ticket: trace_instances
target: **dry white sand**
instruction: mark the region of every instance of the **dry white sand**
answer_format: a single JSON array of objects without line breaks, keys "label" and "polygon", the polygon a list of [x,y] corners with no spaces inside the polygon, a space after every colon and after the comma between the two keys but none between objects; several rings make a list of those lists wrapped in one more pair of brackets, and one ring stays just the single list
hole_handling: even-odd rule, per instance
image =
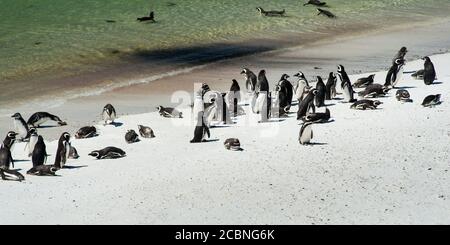
[{"label": "dry white sand", "polygon": [[[89,139],[71,141],[82,157],[77,160],[69,160],[68,165],[81,168],[60,170],[59,177],[45,177],[27,176],[23,183],[0,181],[0,197],[4,211],[0,215],[0,224],[450,224],[450,181],[449,177],[450,105],[446,100],[450,95],[450,54],[431,56],[436,67],[439,84],[427,86],[405,74],[399,86],[407,86],[415,102],[403,104],[395,100],[395,90],[381,100],[384,104],[376,111],[357,111],[348,109],[350,105],[334,101],[328,102],[334,122],[313,126],[315,146],[303,146],[298,143],[299,123],[293,114],[284,121],[258,124],[239,116],[235,125],[211,129],[213,142],[190,145],[194,127],[188,119],[166,119],[155,113],[123,116],[118,119],[123,125],[119,127],[97,125],[101,136]],[[123,138],[127,129],[137,129],[138,124],[149,125],[155,130],[156,138],[128,145]],[[127,152],[127,158],[113,160],[95,160],[87,155],[90,151],[111,145],[119,147]],[[13,157],[20,161],[15,164],[24,173],[32,166],[24,150],[24,143],[15,145]],[[442,93],[443,104],[433,108],[425,108],[420,105],[425,95]],[[230,136],[239,138],[245,151],[232,153],[224,148],[223,141]],[[46,143],[50,156],[47,163],[53,163],[56,147],[55,141]],[[408,63],[405,72],[422,68],[422,60]],[[376,82],[384,83],[385,71],[376,74]],[[351,76],[352,81],[361,76]]]}]

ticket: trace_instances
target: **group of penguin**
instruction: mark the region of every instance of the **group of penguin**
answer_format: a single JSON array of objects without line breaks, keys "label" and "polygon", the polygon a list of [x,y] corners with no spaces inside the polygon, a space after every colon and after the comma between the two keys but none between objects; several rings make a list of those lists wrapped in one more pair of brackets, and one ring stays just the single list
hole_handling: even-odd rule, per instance
[{"label": "group of penguin", "polygon": [[[71,135],[67,132],[62,133],[58,141],[54,164],[50,165],[45,164],[48,156],[46,147],[43,136],[38,134],[37,129],[44,123],[50,120],[57,122],[61,126],[68,125],[58,117],[47,112],[37,112],[32,115],[26,123],[20,113],[15,113],[12,117],[14,121],[14,125],[15,131],[8,132],[0,147],[0,175],[3,180],[11,180],[22,181],[26,178],[18,171],[10,168],[14,168],[14,160],[11,152],[16,141],[27,142],[26,149],[32,162],[32,168],[25,172],[30,175],[43,176],[55,176],[57,171],[66,167],[66,163],[68,159],[75,159],[79,158],[76,148],[71,145]],[[110,146],[99,150],[95,150],[87,154],[98,159],[111,159],[120,158],[126,156],[126,152],[116,147]],[[82,139],[98,136],[96,127],[92,126],[87,126],[79,129],[75,134],[75,138]],[[103,109],[102,114],[105,124],[113,124],[116,117],[116,113],[115,109],[111,104],[107,104]],[[155,134],[151,128],[143,125],[138,125],[138,130],[142,138],[154,138]],[[139,137],[134,130],[128,130],[125,135],[125,141],[128,143],[134,143],[139,141]]]},{"label": "group of penguin", "polygon": [[[271,10],[267,11],[260,7],[255,8],[257,9],[260,14],[260,15],[268,17],[280,17],[285,16],[286,11],[284,9],[280,11],[278,10]],[[326,2],[323,2],[319,0],[309,0],[303,4],[303,6],[312,5],[316,6],[317,7],[329,7]],[[335,14],[328,10],[326,10],[322,8],[317,8],[318,13],[316,14],[319,15],[323,15],[329,18],[337,18]]]}]

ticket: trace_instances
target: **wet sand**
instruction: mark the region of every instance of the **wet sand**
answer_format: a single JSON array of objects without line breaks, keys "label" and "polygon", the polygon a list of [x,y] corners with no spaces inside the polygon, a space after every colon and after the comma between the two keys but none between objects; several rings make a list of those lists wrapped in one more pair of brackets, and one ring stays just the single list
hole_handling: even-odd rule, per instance
[{"label": "wet sand", "polygon": [[[292,75],[299,70],[303,71],[309,79],[313,79],[315,75],[326,77],[330,71],[336,71],[336,64],[343,64],[351,75],[387,69],[393,56],[401,46],[407,46],[410,51],[406,58],[412,60],[427,55],[447,52],[450,47],[450,36],[442,34],[450,31],[450,20],[422,24],[418,23],[365,32],[348,36],[338,36],[301,46],[213,62],[205,66],[202,65],[192,71],[162,78],[145,84],[137,85],[116,89],[99,95],[83,97],[70,100],[61,105],[56,102],[51,104],[39,104],[39,102],[27,106],[19,105],[13,111],[20,111],[26,119],[35,111],[48,111],[57,115],[69,122],[69,126],[52,128],[52,127],[41,129],[40,132],[49,140],[57,138],[64,131],[74,133],[79,127],[97,123],[100,119],[100,111],[107,102],[115,105],[119,115],[124,115],[142,113],[154,111],[157,105],[178,105],[171,102],[171,94],[176,91],[183,91],[192,94],[194,90],[194,83],[206,82],[214,89],[223,91],[228,89],[233,78],[239,80],[242,89],[244,87],[243,78],[239,73],[242,67],[248,67],[256,73],[261,69],[266,69],[269,81],[272,85],[277,82],[283,73]],[[13,129],[13,124],[8,115],[14,112],[6,110],[0,118],[0,135],[5,135],[7,131]]]}]

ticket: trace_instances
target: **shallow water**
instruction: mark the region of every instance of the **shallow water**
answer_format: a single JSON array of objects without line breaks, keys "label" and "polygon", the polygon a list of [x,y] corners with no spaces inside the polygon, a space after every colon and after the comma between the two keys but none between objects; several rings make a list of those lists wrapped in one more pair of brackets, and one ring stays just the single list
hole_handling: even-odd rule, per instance
[{"label": "shallow water", "polygon": [[[162,52],[157,58],[165,58],[175,55],[182,57],[193,45],[198,49],[216,43],[226,44],[240,40],[266,38],[276,39],[289,34],[298,38],[299,42],[307,37],[312,38],[316,35],[335,33],[354,25],[373,27],[382,26],[390,23],[394,24],[414,19],[428,19],[428,16],[446,16],[450,7],[450,0],[364,0],[328,0],[331,10],[339,17],[335,21],[318,15],[314,7],[304,7],[301,1],[295,0],[274,1],[262,0],[184,0],[150,1],[138,0],[132,1],[110,0],[67,0],[63,1],[45,0],[1,0],[0,17],[0,84],[4,89],[0,90],[0,103],[15,96],[17,92],[32,93],[37,87],[53,89],[58,89],[57,85],[52,86],[38,80],[55,73],[73,75],[94,71],[104,63],[145,54],[145,58],[154,51],[165,50],[179,50],[179,52]],[[280,18],[261,17],[256,10],[257,5],[267,9],[286,9],[288,17]],[[146,14],[153,9],[158,23],[138,23],[135,18]],[[186,59],[181,58],[181,62],[197,61],[200,57],[194,56]],[[225,54],[234,50],[220,50]],[[159,60],[150,60],[156,64]],[[33,85],[24,81],[33,81]],[[62,88],[68,84],[59,84]],[[13,84],[14,80],[22,83]]]}]

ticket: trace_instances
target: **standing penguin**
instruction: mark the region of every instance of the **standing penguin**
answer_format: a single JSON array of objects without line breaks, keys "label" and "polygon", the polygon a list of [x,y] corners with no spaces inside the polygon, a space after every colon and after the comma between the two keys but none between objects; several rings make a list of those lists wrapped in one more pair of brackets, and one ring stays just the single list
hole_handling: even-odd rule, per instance
[{"label": "standing penguin", "polygon": [[333,72],[330,72],[326,85],[326,92],[325,99],[327,100],[331,100],[335,98],[337,94],[336,90],[337,78],[334,74]]},{"label": "standing penguin", "polygon": [[294,86],[295,99],[300,102],[308,93],[310,88],[309,84],[305,76],[302,72],[297,72],[299,73],[294,74],[294,77],[297,77],[298,79]]},{"label": "standing penguin", "polygon": [[43,137],[39,135],[36,143],[34,147],[34,149],[32,153],[32,159],[33,167],[39,166],[40,165],[44,165],[47,159],[46,145],[45,144]]},{"label": "standing penguin", "polygon": [[240,87],[237,81],[238,80],[233,79],[232,82],[232,84],[229,91],[226,95],[225,97],[225,101],[227,105],[228,111],[232,111],[232,115],[235,116],[239,115],[238,114],[238,104],[240,101],[241,100]]},{"label": "standing penguin", "polygon": [[13,168],[14,166],[14,161],[12,157],[10,149],[6,147],[4,147],[0,149],[0,175],[3,180],[12,180],[21,181],[25,179],[23,175],[18,172],[18,171],[10,169],[11,164]]},{"label": "standing penguin", "polygon": [[430,58],[428,57],[424,57],[423,60],[425,60],[424,67],[424,73],[423,77],[424,79],[424,83],[427,85],[431,85],[434,81],[436,78],[436,74],[434,66]]},{"label": "standing penguin", "polygon": [[256,90],[254,90],[258,93],[258,97],[259,95],[263,95],[266,97],[265,102],[266,113],[265,114],[268,120],[270,113],[270,107],[269,88],[269,84],[267,79],[265,70],[261,70],[258,75],[258,80],[256,86]]},{"label": "standing penguin", "polygon": [[313,132],[312,127],[313,123],[311,122],[307,122],[302,125],[302,126],[299,133],[299,143],[303,145],[310,144],[310,142],[313,137]]},{"label": "standing penguin", "polygon": [[338,65],[337,74],[341,82],[341,86],[340,86],[343,90],[345,82],[346,83],[350,83],[351,86],[351,82],[349,77],[343,65]]},{"label": "standing penguin", "polygon": [[11,131],[7,133],[7,135],[3,141],[3,142],[0,148],[7,148],[11,150],[12,150],[15,142],[17,133]]},{"label": "standing penguin", "polygon": [[249,69],[248,68],[244,68],[241,72],[245,77],[246,81],[246,88],[248,92],[252,92],[255,91],[256,87],[257,80],[257,76]]},{"label": "standing penguin", "polygon": [[319,76],[317,76],[317,83],[316,85],[317,93],[315,97],[315,103],[316,107],[320,107],[325,106],[326,88],[326,87],[321,77]]},{"label": "standing penguin", "polygon": [[292,104],[293,95],[293,91],[294,89],[292,83],[288,80],[289,76],[287,74],[283,74],[278,84],[286,95],[286,104],[287,104],[284,111],[289,112],[290,108]]},{"label": "standing penguin", "polygon": [[313,108],[314,100],[314,99],[318,92],[317,89],[311,89],[306,97],[299,103],[298,107],[297,116],[297,120],[301,120],[307,113],[312,106]]},{"label": "standing penguin", "polygon": [[66,132],[64,132],[60,137],[58,142],[58,146],[55,159],[54,166],[60,169],[64,167],[68,158],[70,151],[70,134]]},{"label": "standing penguin", "polygon": [[354,91],[351,83],[349,82],[345,82],[343,85],[342,89],[343,91],[345,102],[349,102],[351,103],[356,101],[356,99],[354,99]]},{"label": "standing penguin", "polygon": [[387,87],[391,86],[394,88],[400,80],[402,76],[403,72],[404,64],[405,64],[403,59],[396,59],[394,63],[389,70],[387,74],[384,86]]},{"label": "standing penguin", "polygon": [[207,135],[209,139],[210,137],[210,132],[208,127],[205,123],[203,117],[203,112],[199,112],[197,125],[196,126],[194,132],[194,138],[189,142],[192,143],[197,143],[204,142],[206,141],[205,136]]},{"label": "standing penguin", "polygon": [[30,131],[30,137],[29,141],[26,145],[26,146],[28,149],[28,156],[31,157],[36,143],[37,143],[38,139],[38,134],[36,129],[35,128],[31,128]]},{"label": "standing penguin", "polygon": [[116,119],[116,111],[114,107],[110,104],[108,104],[104,106],[102,113],[103,119],[105,122],[104,126],[105,125],[106,125],[108,121],[111,121],[110,125],[111,124],[113,124],[115,119]]},{"label": "standing penguin", "polygon": [[18,134],[22,141],[24,141],[29,138],[29,129],[27,124],[23,118],[20,113],[15,113],[12,117],[14,121],[14,124],[15,130]]}]

